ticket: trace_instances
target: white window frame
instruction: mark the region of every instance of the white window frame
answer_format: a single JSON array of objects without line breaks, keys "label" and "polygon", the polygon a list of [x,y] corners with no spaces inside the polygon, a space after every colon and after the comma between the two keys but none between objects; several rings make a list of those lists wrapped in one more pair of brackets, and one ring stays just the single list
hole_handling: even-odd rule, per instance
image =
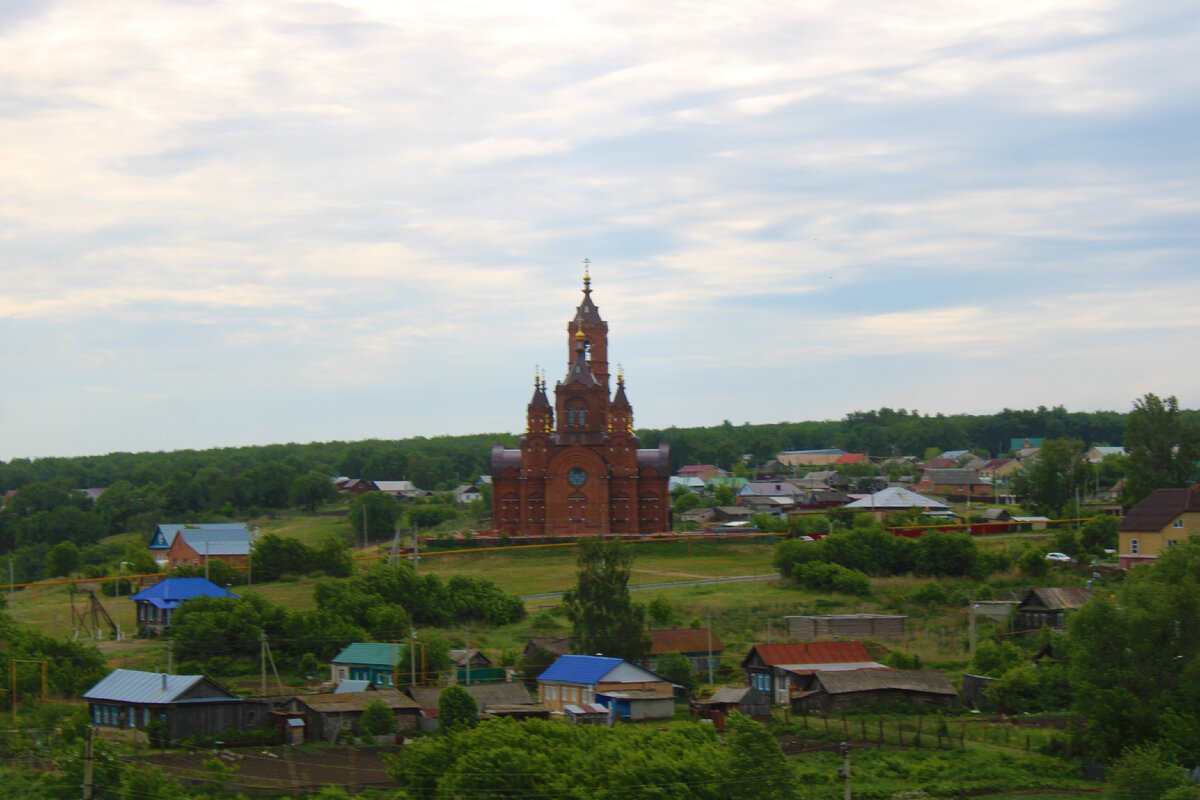
[{"label": "white window frame", "polygon": [[1139,555],[1139,539],[1130,539],[1130,555]]},{"label": "white window frame", "polygon": [[1184,522],[1182,518],[1181,518],[1174,521],[1173,526],[1175,528],[1184,528]]}]

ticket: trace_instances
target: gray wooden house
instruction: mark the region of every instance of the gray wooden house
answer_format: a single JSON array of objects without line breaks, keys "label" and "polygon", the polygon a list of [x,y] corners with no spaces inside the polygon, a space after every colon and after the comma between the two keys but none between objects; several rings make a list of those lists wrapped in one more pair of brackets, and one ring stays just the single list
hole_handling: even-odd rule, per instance
[{"label": "gray wooden house", "polygon": [[1018,631],[1037,631],[1044,627],[1061,630],[1065,627],[1065,621],[1068,613],[1081,607],[1092,595],[1092,590],[1081,587],[1066,587],[1062,588],[1034,588],[1026,591],[1016,609]]},{"label": "gray wooden house", "polygon": [[121,669],[116,669],[82,695],[88,701],[90,718],[93,724],[106,727],[143,729],[153,721],[160,720],[166,724],[168,738],[174,741],[193,735],[211,735],[232,730],[246,730],[266,726],[270,721],[271,704],[264,700],[251,700],[239,697],[213,680],[202,675],[177,675]]}]

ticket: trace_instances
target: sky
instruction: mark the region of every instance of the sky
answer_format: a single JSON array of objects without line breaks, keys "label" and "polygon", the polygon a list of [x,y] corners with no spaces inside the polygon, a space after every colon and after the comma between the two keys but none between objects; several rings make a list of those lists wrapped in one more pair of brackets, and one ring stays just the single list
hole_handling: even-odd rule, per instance
[{"label": "sky", "polygon": [[919,2],[579,2],[188,0],[8,0],[0,15],[0,459],[297,442],[520,431],[538,365],[551,385],[567,371],[566,325],[580,300],[584,258],[590,259],[593,297],[609,326],[609,360],[622,363],[639,428],[832,419],[883,406],[933,413],[984,413],[1042,405],[1125,411],[1148,391],[1200,407],[1200,69],[1200,7],[1190,1]]}]

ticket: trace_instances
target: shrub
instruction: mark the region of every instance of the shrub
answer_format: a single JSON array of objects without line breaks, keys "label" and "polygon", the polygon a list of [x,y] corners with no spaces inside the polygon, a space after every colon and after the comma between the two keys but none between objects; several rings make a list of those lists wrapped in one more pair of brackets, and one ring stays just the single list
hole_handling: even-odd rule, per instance
[{"label": "shrub", "polygon": [[795,574],[797,581],[808,588],[820,590],[829,590],[856,595],[869,595],[871,590],[867,574],[832,563],[811,562],[802,565]]}]

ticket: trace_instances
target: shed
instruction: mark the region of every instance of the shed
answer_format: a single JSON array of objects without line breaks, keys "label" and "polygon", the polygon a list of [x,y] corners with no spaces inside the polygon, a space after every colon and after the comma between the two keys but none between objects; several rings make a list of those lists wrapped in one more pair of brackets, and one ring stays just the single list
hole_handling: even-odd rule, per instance
[{"label": "shed", "polygon": [[653,690],[629,689],[598,692],[596,696],[598,704],[615,709],[615,716],[626,722],[666,719],[673,717],[675,709],[674,694]]},{"label": "shed", "polygon": [[785,617],[788,638],[803,641],[808,641],[824,637],[830,638],[837,637],[874,639],[879,638],[900,638],[906,635],[906,616],[869,614],[845,614],[843,615],[810,615]]},{"label": "shed", "polygon": [[738,712],[756,719],[766,719],[770,717],[770,696],[752,687],[734,687],[722,686],[708,699],[693,701],[691,705],[693,719],[707,719],[712,720],[717,730],[725,730],[725,721],[730,713]]},{"label": "shed", "polygon": [[602,705],[589,703],[566,704],[563,709],[568,720],[577,725],[602,725],[609,724],[613,711],[608,707]]},{"label": "shed", "polygon": [[958,694],[943,672],[914,670],[879,669],[835,672],[817,672],[812,675],[805,690],[796,696],[796,704],[800,710],[827,712],[853,707],[859,707],[900,701],[926,705],[955,705],[958,701]]}]

